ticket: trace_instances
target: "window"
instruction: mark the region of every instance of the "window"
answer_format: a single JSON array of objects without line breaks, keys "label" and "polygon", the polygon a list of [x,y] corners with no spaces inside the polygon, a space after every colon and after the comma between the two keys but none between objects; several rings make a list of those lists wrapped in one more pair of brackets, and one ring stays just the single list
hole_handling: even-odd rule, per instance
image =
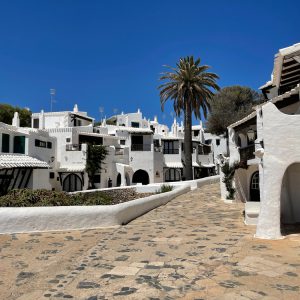
[{"label": "window", "polygon": [[33,128],[39,128],[39,118],[35,118],[34,120],[33,118]]},{"label": "window", "polygon": [[206,144],[210,145],[212,141],[210,138],[209,140],[205,140],[205,144]]},{"label": "window", "polygon": [[101,179],[100,178],[100,174],[96,174],[98,175],[94,175],[93,180],[94,178],[94,183],[100,183]]},{"label": "window", "polygon": [[40,141],[42,140],[35,139],[35,146],[38,147],[46,148],[47,147],[47,143],[44,141]]},{"label": "window", "polygon": [[164,141],[164,146],[163,153],[166,154],[177,154],[179,153],[179,149],[177,148],[175,148],[175,142],[173,141]]},{"label": "window", "polygon": [[127,140],[120,140],[120,145],[125,145],[126,141]]},{"label": "window", "polygon": [[131,122],[131,127],[137,128],[141,127],[140,126],[139,122]]},{"label": "window", "polygon": [[69,143],[70,143],[71,139],[70,138],[66,138],[66,142]]},{"label": "window", "polygon": [[9,134],[4,134],[3,132],[2,137],[2,152],[5,153],[9,153],[10,149],[9,148],[10,138]]},{"label": "window", "polygon": [[54,179],[55,175],[55,173],[54,172],[50,172],[49,174],[49,178],[52,179]]},{"label": "window", "polygon": [[14,139],[14,153],[26,154],[25,153],[25,136],[15,136]]},{"label": "window", "polygon": [[216,145],[219,146],[220,144],[220,139],[216,139]]},{"label": "window", "polygon": [[47,147],[48,149],[52,149],[52,142],[47,142]]},{"label": "window", "polygon": [[154,134],[155,130],[155,129],[153,125],[150,125],[150,128]]},{"label": "window", "polygon": [[165,181],[167,182],[176,181],[180,181],[180,170],[178,169],[170,168],[166,171],[165,176]]},{"label": "window", "polygon": [[200,130],[194,130],[194,135],[195,137],[199,136],[199,134]]}]

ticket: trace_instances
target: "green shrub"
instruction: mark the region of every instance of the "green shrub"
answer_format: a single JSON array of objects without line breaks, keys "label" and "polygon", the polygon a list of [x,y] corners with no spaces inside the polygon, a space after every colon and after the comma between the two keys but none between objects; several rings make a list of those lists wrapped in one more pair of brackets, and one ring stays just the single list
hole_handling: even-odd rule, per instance
[{"label": "green shrub", "polygon": [[163,184],[160,188],[160,189],[156,191],[157,194],[162,193],[169,192],[173,190],[175,188],[172,186],[167,184]]},{"label": "green shrub", "polygon": [[7,194],[1,197],[0,198],[0,207],[18,207],[59,206],[66,206],[89,205],[108,205],[112,203],[112,198],[105,194],[101,192],[71,194],[69,194],[62,192],[51,191],[42,189],[40,190],[17,189],[11,191]]},{"label": "green shrub", "polygon": [[235,193],[236,191],[234,187],[233,186],[233,180],[235,172],[235,171],[239,166],[239,164],[237,163],[232,164],[234,165],[230,165],[229,162],[226,162],[221,168],[221,169],[224,174],[223,182],[225,183],[226,189],[228,193],[227,197],[225,198],[230,199],[234,199]]}]

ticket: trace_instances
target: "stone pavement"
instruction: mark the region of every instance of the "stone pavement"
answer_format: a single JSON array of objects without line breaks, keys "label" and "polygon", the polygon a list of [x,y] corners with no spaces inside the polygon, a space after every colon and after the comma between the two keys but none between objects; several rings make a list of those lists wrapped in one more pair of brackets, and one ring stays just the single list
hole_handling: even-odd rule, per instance
[{"label": "stone pavement", "polygon": [[241,205],[223,203],[220,199],[218,184],[214,184],[185,194],[137,219],[125,226],[81,231],[57,232],[5,235],[0,236],[0,299],[86,299],[90,300],[103,299],[250,299],[300,299],[300,235],[295,234],[278,241],[265,241],[252,238],[256,227],[244,226]]}]

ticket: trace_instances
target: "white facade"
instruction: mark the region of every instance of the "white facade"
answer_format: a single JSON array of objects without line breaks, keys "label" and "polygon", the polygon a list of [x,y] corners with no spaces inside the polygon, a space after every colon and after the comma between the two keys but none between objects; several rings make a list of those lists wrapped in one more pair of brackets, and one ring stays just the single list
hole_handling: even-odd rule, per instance
[{"label": "white facade", "polygon": [[[29,155],[47,163],[48,168],[46,173],[39,170],[34,170],[28,184],[29,187],[38,188],[38,181],[44,182],[43,187],[48,189],[70,191],[85,190],[89,188],[89,178],[85,169],[87,160],[88,144],[104,145],[108,153],[98,173],[94,179],[96,188],[102,188],[140,184],[159,183],[167,181],[179,181],[184,180],[183,168],[184,164],[183,141],[184,131],[183,124],[178,124],[175,118],[170,131],[168,126],[159,123],[156,116],[152,121],[146,119],[139,110],[134,113],[116,115],[107,120],[103,120],[101,126],[94,126],[94,119],[88,116],[86,112],[80,112],[75,104],[73,111],[55,112],[42,112],[32,114],[32,128],[20,128],[18,118],[14,118],[14,135],[24,136],[24,154]],[[194,179],[214,175],[213,154],[209,145],[205,145],[204,132],[201,124],[193,128],[199,133],[193,137],[193,146],[194,150],[192,156],[193,161]],[[13,140],[11,138],[9,148],[14,149]],[[0,149],[3,144],[0,140]]]},{"label": "white facade", "polygon": [[50,136],[46,131],[28,128],[20,128],[19,125],[20,124],[18,115],[16,112],[13,121],[13,125],[8,125],[0,122],[0,194],[6,194],[9,190],[17,188],[24,188],[39,189],[43,188],[47,189],[51,189],[52,187],[49,180],[51,169],[55,168],[56,161],[55,157],[56,145],[56,140]]},{"label": "white facade", "polygon": [[300,43],[282,50],[275,56],[274,69],[272,76],[272,80],[261,88],[268,101],[262,105],[257,106],[252,113],[243,119],[229,126],[228,130],[229,136],[230,164],[237,162],[241,164],[235,173],[234,183],[236,190],[236,199],[244,202],[257,201],[254,205],[246,205],[246,221],[250,219],[252,224],[257,223],[256,237],[271,239],[281,238],[283,232],[287,232],[288,224],[300,224],[300,189],[300,153],[300,78],[293,74],[300,71]]}]

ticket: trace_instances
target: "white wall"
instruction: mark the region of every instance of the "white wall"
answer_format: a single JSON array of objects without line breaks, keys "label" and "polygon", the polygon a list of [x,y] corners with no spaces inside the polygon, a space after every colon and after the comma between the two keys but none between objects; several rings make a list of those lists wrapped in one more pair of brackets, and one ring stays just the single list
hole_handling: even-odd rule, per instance
[{"label": "white wall", "polygon": [[[280,209],[281,205],[281,188],[285,172],[288,166],[294,163],[300,162],[300,152],[294,149],[300,149],[300,115],[287,115],[279,111],[274,104],[268,103],[262,106],[263,126],[262,130],[264,143],[263,172],[259,175],[263,177],[263,187],[261,190],[261,209],[258,221],[256,236],[262,238],[276,239],[281,237]],[[293,190],[290,197],[293,198],[296,192]],[[298,168],[291,170],[294,171],[298,170]]]}]

